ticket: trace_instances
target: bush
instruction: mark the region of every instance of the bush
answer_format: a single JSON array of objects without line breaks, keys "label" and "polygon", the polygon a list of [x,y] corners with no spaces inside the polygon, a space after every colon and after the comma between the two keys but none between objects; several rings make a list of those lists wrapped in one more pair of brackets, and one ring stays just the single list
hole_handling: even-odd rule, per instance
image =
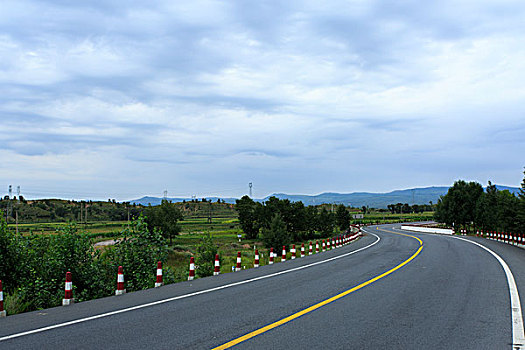
[{"label": "bush", "polygon": [[202,237],[200,243],[197,248],[197,252],[195,262],[197,267],[196,272],[198,277],[204,277],[213,275],[214,269],[215,256],[217,253],[217,248],[213,242],[211,236],[208,232],[207,235]]},{"label": "bush", "polygon": [[101,269],[105,272],[107,280],[111,280],[115,282],[111,287],[113,290],[116,285],[116,278],[118,266],[124,266],[125,285],[127,291],[134,291],[153,287],[156,279],[154,272],[158,261],[166,262],[168,252],[166,241],[161,232],[157,228],[150,232],[142,216],[133,221],[129,228],[125,228],[123,232],[124,238],[103,254],[100,260]]},{"label": "bush", "polygon": [[[87,235],[78,232],[75,225],[69,225],[55,235],[32,235],[25,237],[10,232],[4,220],[0,219],[0,275],[6,295],[5,300],[9,314],[51,307],[60,305],[64,294],[64,284],[66,271],[71,271],[73,279],[73,296],[78,301],[93,299],[113,294],[116,286],[117,267],[123,265],[125,270],[126,289],[130,291],[148,288],[154,285],[156,264],[159,260],[165,262],[167,257],[167,242],[158,230],[148,231],[144,219],[140,218],[132,222],[129,229],[125,229],[122,233],[126,238],[102,254],[93,247],[93,243]],[[167,267],[164,271],[164,282],[169,283],[175,281],[175,273]]]}]

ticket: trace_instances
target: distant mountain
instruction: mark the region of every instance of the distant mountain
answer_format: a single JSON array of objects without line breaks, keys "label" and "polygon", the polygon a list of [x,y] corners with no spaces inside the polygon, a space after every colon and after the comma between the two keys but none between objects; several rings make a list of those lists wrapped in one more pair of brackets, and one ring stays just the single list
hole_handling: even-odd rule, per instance
[{"label": "distant mountain", "polygon": [[[386,193],[380,193],[358,192],[343,194],[345,193],[324,193],[316,195],[291,195],[283,193],[276,193],[261,199],[253,199],[260,202],[268,200],[272,196],[282,199],[287,199],[293,202],[297,201],[301,201],[306,205],[316,205],[329,203],[350,205],[354,207],[368,206],[372,208],[385,208],[390,204],[402,203],[415,204],[428,204],[429,202],[436,203],[441,195],[445,195],[450,187],[431,187],[397,190]],[[144,197],[130,202],[145,205],[160,205],[162,198],[156,197]],[[516,194],[520,189],[516,187],[512,187],[496,185],[499,190],[506,190]],[[191,198],[167,198],[174,202],[191,201]],[[235,203],[236,198],[220,198],[228,203]],[[219,197],[204,197],[207,199],[216,202]]]}]

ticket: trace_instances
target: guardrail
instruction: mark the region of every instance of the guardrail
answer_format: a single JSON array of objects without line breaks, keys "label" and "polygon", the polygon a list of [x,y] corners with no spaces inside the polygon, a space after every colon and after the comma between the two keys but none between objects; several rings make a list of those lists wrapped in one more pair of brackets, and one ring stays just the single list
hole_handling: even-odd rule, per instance
[{"label": "guardrail", "polygon": [[401,229],[406,230],[417,232],[432,233],[437,233],[451,235],[455,232],[451,229],[447,229],[431,227],[426,226],[412,225],[403,225],[402,224]]}]

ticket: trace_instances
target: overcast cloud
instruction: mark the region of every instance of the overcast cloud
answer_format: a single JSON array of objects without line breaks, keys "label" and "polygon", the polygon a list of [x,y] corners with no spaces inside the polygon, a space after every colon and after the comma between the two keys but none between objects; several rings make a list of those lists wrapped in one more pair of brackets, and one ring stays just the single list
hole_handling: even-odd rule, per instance
[{"label": "overcast cloud", "polygon": [[521,1],[256,1],[192,1],[187,3],[168,1],[89,1],[0,1],[0,183],[20,185],[25,196],[130,200],[146,194],[160,196],[165,188],[170,196],[239,196],[247,192],[247,182],[253,182],[256,198],[277,192],[313,194],[322,192],[385,191],[418,186],[449,185],[457,178],[519,186],[525,161],[525,3]]}]

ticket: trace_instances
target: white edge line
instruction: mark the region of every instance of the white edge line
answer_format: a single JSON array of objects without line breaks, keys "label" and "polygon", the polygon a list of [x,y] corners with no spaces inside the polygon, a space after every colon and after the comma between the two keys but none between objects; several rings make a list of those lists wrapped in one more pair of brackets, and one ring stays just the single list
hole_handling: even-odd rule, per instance
[{"label": "white edge line", "polygon": [[523,319],[520,300],[518,291],[513,274],[505,261],[497,254],[488,248],[479,243],[464,238],[451,236],[454,238],[474,244],[482,248],[491,254],[499,261],[505,272],[507,278],[509,289],[511,305],[512,328],[513,342],[513,349],[524,349],[525,339]]},{"label": "white edge line", "polygon": [[[503,268],[506,275],[509,288],[511,307],[512,328],[513,344],[513,349],[525,349],[525,337],[521,305],[517,286],[513,275],[508,265],[499,255],[483,245],[477,242],[463,238],[450,235],[445,236],[450,237],[474,244],[485,250],[495,257]],[[392,228],[398,230],[400,229],[394,228]]]},{"label": "white edge line", "polygon": [[377,240],[366,246],[348,253],[317,262],[279,272],[233,283],[195,292],[152,302],[96,315],[66,322],[27,331],[6,336],[0,338],[0,342],[3,341],[28,335],[68,326],[101,318],[135,310],[153,306],[173,301],[190,297],[236,286],[276,276],[291,272],[297,271],[317,265],[325,263],[351,255],[369,248],[375,245],[382,239],[374,233],[368,232],[377,238]]}]

